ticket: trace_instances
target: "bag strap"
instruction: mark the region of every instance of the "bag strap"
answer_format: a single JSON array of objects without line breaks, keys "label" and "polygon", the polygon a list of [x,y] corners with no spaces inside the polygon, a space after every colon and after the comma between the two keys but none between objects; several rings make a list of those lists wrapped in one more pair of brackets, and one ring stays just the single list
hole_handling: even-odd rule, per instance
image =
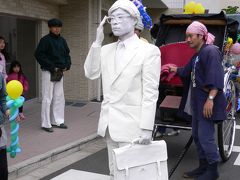
[{"label": "bag strap", "polygon": [[126,180],[129,180],[129,168],[127,166],[125,169],[126,173],[125,174]]},{"label": "bag strap", "polygon": [[157,167],[159,180],[161,179],[161,166],[160,161],[157,161]]}]

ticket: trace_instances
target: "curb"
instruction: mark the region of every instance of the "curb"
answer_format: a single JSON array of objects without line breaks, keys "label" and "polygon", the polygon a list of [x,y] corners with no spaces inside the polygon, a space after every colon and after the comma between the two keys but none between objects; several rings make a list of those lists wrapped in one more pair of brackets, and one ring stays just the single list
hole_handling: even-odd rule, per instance
[{"label": "curb", "polygon": [[68,155],[81,150],[81,146],[87,143],[88,142],[98,138],[99,136],[96,134],[94,134],[76,141],[65,145],[45,153],[26,160],[22,162],[15,165],[13,165],[8,168],[9,172],[9,180],[15,179],[27,174],[42,166],[46,165],[64,157]]}]

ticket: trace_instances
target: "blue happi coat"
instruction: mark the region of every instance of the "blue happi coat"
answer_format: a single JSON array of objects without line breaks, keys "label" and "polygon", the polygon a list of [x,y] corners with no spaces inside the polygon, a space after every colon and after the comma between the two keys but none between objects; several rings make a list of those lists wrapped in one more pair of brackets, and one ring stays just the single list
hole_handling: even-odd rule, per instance
[{"label": "blue happi coat", "polygon": [[[185,87],[191,85],[191,105],[192,111],[194,115],[198,120],[204,118],[203,113],[203,107],[208,97],[209,93],[206,89],[210,90],[216,88],[218,89],[218,93],[214,99],[213,114],[209,119],[218,121],[226,119],[226,99],[223,91],[224,83],[224,71],[222,65],[223,56],[217,47],[213,45],[208,45],[204,44],[201,48],[199,52],[194,55],[186,66],[182,68],[178,68],[177,74],[183,79]],[[186,99],[187,95],[186,94],[182,97]]]}]

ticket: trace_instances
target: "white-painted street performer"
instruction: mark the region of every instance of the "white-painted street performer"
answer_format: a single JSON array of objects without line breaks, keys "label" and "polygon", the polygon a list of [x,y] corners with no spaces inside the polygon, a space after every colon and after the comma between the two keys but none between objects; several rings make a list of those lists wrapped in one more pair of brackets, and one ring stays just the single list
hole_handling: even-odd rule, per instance
[{"label": "white-painted street performer", "polygon": [[[97,30],[96,41],[92,44],[84,65],[85,73],[86,77],[90,79],[96,79],[102,76],[103,96],[104,96],[102,104],[98,128],[98,134],[106,138],[108,150],[110,175],[113,180],[112,149],[120,147],[129,143],[139,137],[139,143],[144,144],[149,144],[151,139],[154,122],[159,81],[161,60],[160,59],[160,50],[155,46],[142,41],[138,37],[134,32],[135,26],[139,20],[141,20],[139,12],[135,5],[130,0],[117,0],[108,11],[108,17],[104,17]],[[118,37],[118,41],[104,46],[102,44],[104,38],[103,27],[107,20],[110,23],[113,34]]]}]

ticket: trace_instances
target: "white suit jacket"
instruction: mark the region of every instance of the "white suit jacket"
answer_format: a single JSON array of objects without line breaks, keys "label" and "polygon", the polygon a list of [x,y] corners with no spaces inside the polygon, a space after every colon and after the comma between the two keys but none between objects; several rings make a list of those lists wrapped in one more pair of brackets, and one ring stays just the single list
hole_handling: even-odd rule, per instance
[{"label": "white suit jacket", "polygon": [[95,79],[101,77],[102,75],[103,99],[98,127],[98,134],[105,137],[105,132],[108,127],[111,138],[117,142],[130,142],[135,138],[139,137],[141,129],[153,130],[156,107],[156,102],[158,98],[158,89],[159,83],[161,62],[160,55],[160,50],[155,46],[142,41],[134,34],[134,42],[132,47],[126,49],[126,53],[127,60],[126,60],[118,73],[114,72],[114,62],[117,45],[117,42],[106,45],[102,47],[91,47],[84,65],[85,76],[90,79]]}]

